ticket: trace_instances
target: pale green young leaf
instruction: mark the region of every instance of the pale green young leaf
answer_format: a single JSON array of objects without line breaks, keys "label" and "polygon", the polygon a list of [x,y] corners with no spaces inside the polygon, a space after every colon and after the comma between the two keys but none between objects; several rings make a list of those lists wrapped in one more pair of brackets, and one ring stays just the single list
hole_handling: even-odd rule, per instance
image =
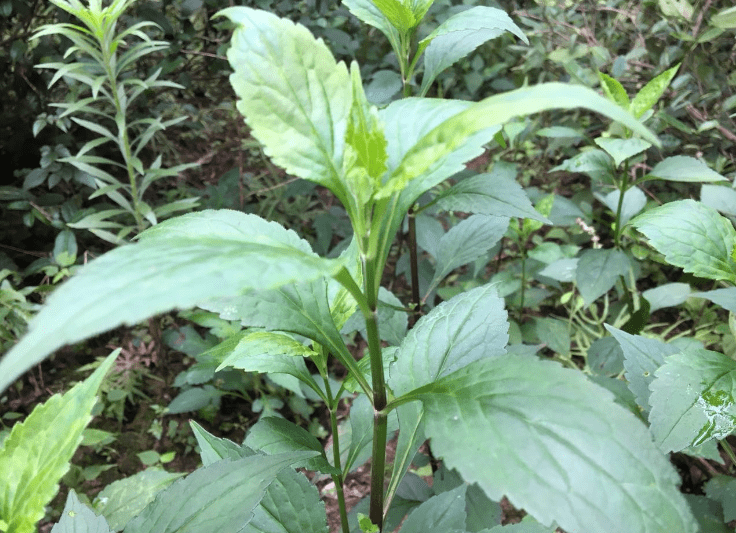
[{"label": "pale green young leaf", "polygon": [[582,253],[579,259],[576,270],[576,282],[579,291],[585,302],[586,306],[592,304],[596,299],[609,291],[615,284],[621,275],[625,277],[631,267],[628,257],[623,251],[612,249],[589,249]]},{"label": "pale green young leaf", "polygon": [[420,95],[425,95],[432,83],[441,72],[469,54],[478,47],[486,42],[499,36],[506,32],[510,32],[528,44],[528,40],[522,31],[503,10],[485,6],[476,6],[456,14],[446,20],[418,44],[417,54],[424,52],[424,73],[420,91]]},{"label": "pale green young leaf", "polygon": [[634,395],[639,406],[648,412],[650,405],[650,385],[653,381],[656,370],[663,364],[666,357],[678,352],[678,349],[655,339],[646,338],[638,335],[632,335],[606,324],[606,329],[610,332],[619,344],[624,355],[624,367],[626,371],[625,375],[629,388]]},{"label": "pale green young leaf", "polygon": [[503,300],[492,285],[485,285],[460,294],[436,307],[429,313],[421,318],[405,338],[398,350],[396,360],[390,367],[389,383],[395,395],[399,396],[413,389],[432,382],[477,359],[498,356],[505,353],[505,346],[508,340],[508,329],[507,314],[503,307]]},{"label": "pale green young leaf", "polygon": [[433,496],[424,502],[411,512],[402,525],[399,533],[415,533],[461,531],[465,531],[466,521],[466,497],[467,485],[463,484],[449,491]]},{"label": "pale green young leaf", "polygon": [[353,15],[362,21],[380,30],[387,38],[395,51],[400,49],[400,38],[399,31],[371,0],[344,0],[343,3]]},{"label": "pale green young leaf", "polygon": [[415,18],[411,9],[402,0],[372,0],[372,2],[395,28],[402,34],[406,34],[417,25],[419,21]]},{"label": "pale green young leaf", "polygon": [[595,139],[595,143],[611,156],[614,160],[615,167],[617,167],[630,158],[645,151],[652,146],[651,143],[638,138],[621,139],[615,138],[600,137]]},{"label": "pale green young leaf", "polygon": [[238,342],[234,350],[222,361],[217,370],[230,366],[238,368],[238,360],[242,358],[246,358],[250,356],[262,356],[283,355],[295,357],[311,357],[317,353],[303,344],[286,335],[277,333],[258,331],[239,336],[237,337]]},{"label": "pale green young leaf", "polygon": [[37,405],[25,421],[15,424],[10,434],[0,446],[0,519],[9,525],[7,531],[17,533],[33,533],[37,521],[45,516],[45,508],[57,493],[60,480],[69,469],[70,461],[81,441],[83,431],[92,418],[91,411],[97,401],[96,395],[104,377],[114,363],[120,349],[110,354],[90,376],[63,395],[55,394],[44,403]]},{"label": "pale green young leaf", "polygon": [[269,455],[291,452],[310,451],[315,451],[318,455],[301,462],[293,464],[296,468],[301,467],[330,474],[340,474],[339,470],[337,470],[327,462],[322,444],[306,430],[285,419],[276,417],[263,417],[249,429],[244,444],[254,450],[259,450]]},{"label": "pale green young leaf", "polygon": [[421,22],[428,10],[434,2],[434,0],[410,0],[411,9],[417,22]]},{"label": "pale green young leaf", "polygon": [[727,178],[709,168],[707,164],[700,160],[687,156],[678,155],[666,158],[655,166],[651,171],[649,175],[653,177],[669,181],[686,182],[704,182],[727,181]]},{"label": "pale green young leaf", "polygon": [[509,225],[509,218],[503,217],[477,214],[461,221],[450,229],[440,240],[437,247],[435,273],[430,283],[428,293],[433,288],[454,269],[471,262],[485,254],[502,239]]},{"label": "pale green young leaf", "polygon": [[625,89],[618,80],[602,72],[598,72],[599,79],[604,92],[609,99],[616,103],[624,109],[629,110],[630,102],[628,95]]},{"label": "pale green young leaf", "polygon": [[439,193],[436,198],[436,203],[439,208],[448,211],[456,211],[508,217],[531,218],[548,224],[551,222],[534,209],[528,197],[521,186],[512,177],[494,168],[489,174],[479,174],[463,180],[452,187]]},{"label": "pale green young leaf", "polygon": [[158,468],[149,468],[132,476],[118,480],[108,485],[94,498],[94,510],[104,516],[112,530],[119,531],[133,518],[137,515],[155,498],[156,494],[184,475],[183,473],[170,473]]},{"label": "pale green young leaf", "polygon": [[[629,220],[639,213],[646,205],[647,199],[645,194],[639,187],[630,187],[624,194],[621,211],[620,224],[624,227]],[[605,204],[615,216],[617,212],[621,191],[617,189],[603,196],[598,194],[594,195]]]},{"label": "pale green young leaf", "polygon": [[655,378],[650,387],[651,391],[650,402],[652,408],[649,415],[650,427],[655,440],[663,452],[680,451],[689,446],[699,446],[711,439],[724,439],[736,429],[736,406],[733,401],[736,390],[736,361],[722,354],[700,348],[687,348],[681,352],[666,358],[663,365],[656,371]]},{"label": "pale green young leaf", "polygon": [[59,347],[88,337],[125,323],[134,324],[156,314],[176,308],[189,308],[210,299],[240,293],[248,289],[266,289],[300,281],[330,276],[340,268],[340,261],[323,259],[306,251],[308,247],[291,231],[255,216],[233,211],[203,211],[168,220],[141,234],[140,243],[115,249],[87,264],[71,279],[54,291],[43,308],[30,324],[28,334],[0,360],[0,391],[5,388],[22,373]]},{"label": "pale green young leaf", "polygon": [[668,460],[654,445],[646,428],[634,415],[614,403],[612,394],[588,381],[581,373],[535,357],[515,354],[480,359],[412,393],[424,403],[426,431],[431,440],[432,451],[450,468],[456,468],[466,482],[479,484],[491,500],[500,500],[505,494],[512,504],[525,510],[544,525],[556,524],[568,531],[594,531],[598,533],[619,533],[623,531],[673,531],[695,533],[697,526],[678,488],[680,479]]},{"label": "pale green young leaf", "polygon": [[229,79],[239,99],[236,105],[252,129],[251,133],[263,145],[265,153],[277,164],[291,174],[319,183],[333,190],[345,204],[340,182],[346,132],[352,104],[351,83],[347,69],[343,63],[338,64],[323,41],[315,39],[305,27],[264,11],[238,6],[219,11],[237,25],[227,57],[234,71]]},{"label": "pale green young leaf", "polygon": [[715,14],[711,19],[711,25],[712,25],[718,28],[730,29],[731,28],[736,28],[736,6],[730,8],[724,9]]},{"label": "pale green young leaf", "polygon": [[[472,105],[465,110],[446,120],[425,135],[409,149],[398,166],[393,171],[388,185],[395,190],[401,190],[414,179],[421,176],[437,163],[460,148],[472,134],[503,124],[513,118],[553,109],[566,109],[583,108],[593,110],[624,125],[653,144],[659,146],[656,136],[642,125],[630,114],[590,89],[582,86],[560,83],[545,83],[492,96]],[[392,142],[387,123],[387,138],[390,146]]]},{"label": "pale green young leaf", "polygon": [[[59,522],[55,524],[51,530],[52,533],[110,533],[114,531],[103,516],[96,515],[94,511],[80,501],[73,489],[69,491],[64,509],[62,512]],[[9,529],[11,533],[18,530]]]},{"label": "pale green young leaf", "polygon": [[693,200],[688,199],[668,203],[639,215],[632,223],[635,227],[649,239],[651,246],[664,255],[667,262],[699,277],[736,282],[736,265],[731,257],[736,232],[731,222],[713,209]]},{"label": "pale green young leaf", "polygon": [[647,83],[635,96],[632,101],[629,109],[636,118],[640,118],[658,102],[676,74],[680,64],[678,64],[662,73]]},{"label": "pale green young leaf", "polygon": [[[280,472],[269,486],[261,502],[253,511],[253,517],[241,533],[327,533],[325,507],[316,488],[302,475],[291,469],[285,469]],[[253,456],[255,452],[245,445],[239,446],[231,441],[213,436],[195,422],[190,422],[198,442],[203,463],[206,466],[221,459]]]},{"label": "pale green young leaf", "polygon": [[123,533],[197,533],[206,530],[221,533],[237,533],[253,518],[253,511],[260,502],[266,490],[280,472],[295,463],[312,456],[315,452],[295,452],[272,456],[257,455],[238,459],[224,459],[201,468],[157,494],[156,498],[135,518],[126,525]]}]

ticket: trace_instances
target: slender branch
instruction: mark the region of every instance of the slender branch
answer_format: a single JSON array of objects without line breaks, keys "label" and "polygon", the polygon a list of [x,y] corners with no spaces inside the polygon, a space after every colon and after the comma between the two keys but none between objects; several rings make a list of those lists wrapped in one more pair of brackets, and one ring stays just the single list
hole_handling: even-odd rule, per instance
[{"label": "slender branch", "polygon": [[409,316],[409,328],[413,327],[419,316],[421,308],[421,303],[419,287],[418,264],[417,242],[416,231],[416,216],[412,207],[408,213],[408,244],[410,255],[411,289],[412,291],[412,302],[414,307],[413,311]]},{"label": "slender branch", "polygon": [[333,442],[333,465],[341,474],[332,474],[332,479],[335,485],[337,494],[342,533],[348,533],[350,532],[346,507],[343,482],[344,482],[342,471],[339,438],[339,431],[336,413],[339,400],[339,394],[336,399],[332,395],[329,380],[326,375],[323,377],[326,393],[329,401],[327,403],[329,407],[331,429]]}]

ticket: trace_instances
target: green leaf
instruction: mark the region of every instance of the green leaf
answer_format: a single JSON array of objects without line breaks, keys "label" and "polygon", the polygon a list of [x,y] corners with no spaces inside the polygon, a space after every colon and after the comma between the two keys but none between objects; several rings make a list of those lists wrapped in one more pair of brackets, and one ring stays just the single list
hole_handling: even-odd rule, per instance
[{"label": "green leaf", "polygon": [[730,287],[726,288],[718,289],[702,292],[692,293],[691,296],[706,299],[718,305],[731,312],[736,314],[736,287]]},{"label": "green leaf", "polygon": [[298,238],[294,232],[255,216],[233,211],[202,211],[166,221],[141,234],[139,243],[117,248],[84,266],[75,276],[54,291],[43,308],[29,325],[29,332],[0,362],[0,390],[4,389],[16,378],[57,348],[123,324],[134,324],[156,314],[175,308],[187,308],[209,299],[238,293],[249,288],[267,289],[288,283],[328,276],[337,271],[340,265],[339,261],[323,259],[308,252],[308,244]]},{"label": "green leaf", "polygon": [[96,497],[94,501],[95,510],[105,517],[111,529],[115,531],[121,531],[128,522],[137,515],[155,498],[156,494],[185,474],[179,473],[170,473],[158,468],[149,468],[132,476],[118,480],[105,487]]},{"label": "green leaf", "polygon": [[419,95],[424,96],[432,83],[441,72],[469,54],[484,43],[501,35],[506,32],[510,32],[528,44],[528,40],[522,31],[503,10],[491,7],[481,6],[476,6],[452,16],[446,20],[429,35],[418,43],[417,55],[424,52],[424,74]]},{"label": "green leaf", "polygon": [[200,532],[204,529],[221,533],[237,533],[253,518],[253,511],[278,473],[293,464],[312,456],[313,452],[298,452],[273,456],[254,456],[237,459],[224,459],[201,468],[158,493],[154,501],[147,506],[142,513],[127,524],[123,533],[190,533]]},{"label": "green leaf", "polygon": [[399,396],[413,389],[432,382],[480,358],[496,357],[505,353],[505,346],[508,340],[508,324],[503,299],[498,296],[496,288],[490,284],[460,294],[442,303],[420,319],[407,335],[398,350],[395,362],[390,367],[389,383],[395,395]]},{"label": "green leaf", "polygon": [[713,209],[693,200],[683,200],[668,203],[639,215],[632,223],[635,227],[649,239],[651,246],[664,255],[667,262],[699,277],[736,282],[736,266],[731,256],[736,232],[730,222]]},{"label": "green leaf", "polygon": [[[88,507],[80,502],[74,490],[70,490],[60,520],[52,529],[52,533],[110,533],[113,531],[103,516],[98,516]],[[11,532],[15,530],[8,530]]]},{"label": "green leaf", "polygon": [[617,167],[630,158],[645,151],[652,146],[651,143],[638,138],[621,139],[606,137],[600,137],[595,139],[595,143],[613,158],[615,166]]},{"label": "green leaf", "polygon": [[648,412],[650,404],[650,385],[653,381],[656,370],[663,364],[666,357],[678,352],[677,348],[656,340],[630,334],[606,324],[606,328],[618,342],[624,355],[624,365],[629,388],[635,396],[639,406]]},{"label": "green leaf", "polygon": [[619,250],[611,249],[590,249],[583,252],[580,257],[576,268],[576,283],[587,307],[593,303],[596,299],[609,291],[615,284],[621,276],[625,276],[631,267],[629,260],[625,253]]},{"label": "green leaf", "polygon": [[509,218],[487,215],[472,215],[451,228],[439,241],[437,251],[435,273],[430,285],[428,292],[454,269],[458,267],[474,261],[486,253],[502,239],[509,225]]},{"label": "green leaf", "polygon": [[[492,96],[472,105],[465,110],[446,120],[425,135],[406,153],[398,166],[392,172],[389,183],[394,190],[401,190],[415,178],[421,176],[440,161],[463,145],[470,136],[483,130],[504,124],[510,119],[553,109],[562,109],[585,108],[595,111],[619,122],[655,145],[660,146],[657,138],[631,115],[613,103],[586,87],[561,83],[545,83]],[[393,138],[388,134],[388,122],[386,134],[390,148]]]},{"label": "green leaf", "polygon": [[718,28],[722,28],[727,29],[736,28],[736,6],[730,8],[724,9],[715,14],[711,19],[711,25]]},{"label": "green leaf", "polygon": [[666,158],[655,166],[650,173],[650,176],[670,181],[685,182],[704,182],[727,181],[727,178],[712,170],[702,161],[692,157],[679,155]]},{"label": "green leaf", "polygon": [[70,461],[81,441],[83,431],[92,418],[91,413],[97,401],[96,395],[103,379],[113,364],[121,350],[117,349],[109,355],[89,377],[76,385],[63,395],[55,394],[45,402],[36,406],[25,421],[14,425],[9,435],[0,446],[0,519],[8,524],[7,532],[22,533],[35,533],[35,523],[45,516],[45,507],[57,493],[59,481],[69,469]]},{"label": "green leaf", "polygon": [[264,11],[239,6],[225,9],[217,13],[228,18],[237,25],[228,54],[228,59],[234,71],[230,80],[238,98],[237,106],[251,128],[251,134],[264,146],[264,151],[274,162],[289,173],[328,187],[347,205],[340,181],[346,134],[352,101],[351,80],[344,63],[338,64],[323,41],[315,39],[305,27]]},{"label": "green leaf", "polygon": [[[622,206],[620,224],[624,227],[628,221],[645,207],[647,199],[643,191],[637,187],[630,187],[624,194]],[[602,197],[597,195],[595,196],[601,201],[611,210],[614,215],[617,213],[619,200],[621,194],[619,190],[615,190]]]},{"label": "green leaf", "polygon": [[344,0],[343,4],[348,8],[351,13],[362,21],[380,30],[388,39],[395,51],[400,49],[400,37],[397,29],[375,4],[372,0]]},{"label": "green leaf", "polygon": [[535,357],[515,354],[484,358],[411,393],[424,403],[426,430],[433,452],[451,468],[456,468],[468,483],[477,482],[492,500],[500,500],[505,494],[513,505],[523,508],[544,525],[555,523],[568,531],[594,531],[598,533],[618,533],[622,531],[673,531],[693,533],[698,529],[678,488],[680,480],[670,463],[653,444],[646,428],[630,413],[614,403],[610,393],[589,382],[581,373]]},{"label": "green leaf", "polygon": [[466,485],[461,485],[456,488],[430,498],[412,511],[403,523],[399,533],[447,532],[455,530],[464,531],[466,519]]},{"label": "green leaf", "polygon": [[375,5],[395,28],[401,33],[407,33],[416,26],[419,21],[415,19],[414,15],[411,9],[406,6],[404,2],[397,0],[371,0]]},{"label": "green leaf", "polygon": [[611,376],[615,376],[621,373],[624,368],[623,364],[624,358],[623,352],[619,344],[614,337],[603,337],[594,341],[590,346],[587,352],[586,361],[592,372],[597,375]]},{"label": "green leaf", "polygon": [[56,237],[54,246],[53,255],[54,260],[60,267],[67,267],[72,265],[76,262],[77,252],[77,244],[75,236],[73,232],[69,230],[63,230]]},{"label": "green leaf", "polygon": [[263,417],[249,429],[244,444],[255,450],[260,450],[270,455],[289,452],[312,451],[317,452],[319,455],[301,463],[297,463],[294,467],[304,467],[310,470],[315,470],[326,473],[339,475],[341,473],[327,462],[322,444],[306,430],[297,426],[293,423],[282,418],[274,417]]},{"label": "green leaf", "polygon": [[615,170],[612,164],[612,158],[602,150],[596,149],[590,149],[581,152],[571,158],[566,160],[561,164],[551,170],[551,172],[565,170],[571,172],[576,172],[588,174],[593,179],[597,181],[607,181],[614,175]]},{"label": "green leaf", "polygon": [[[679,68],[680,64],[677,65],[667,70],[656,77],[646,84],[636,95],[632,101],[629,109],[636,118],[640,118],[657,103],[671,82]],[[676,2],[682,0],[672,0]]]},{"label": "green leaf", "polygon": [[736,191],[729,184],[725,185],[713,185],[705,184],[701,186],[700,197],[701,202],[707,206],[715,209],[722,213],[731,216],[736,216]]},{"label": "green leaf", "polygon": [[629,110],[630,102],[627,92],[620,82],[614,78],[602,72],[598,72],[599,79],[601,83],[601,87],[608,98],[620,106],[624,109]]},{"label": "green leaf", "polygon": [[705,492],[708,497],[721,503],[723,509],[724,519],[727,523],[736,520],[736,478],[724,475],[717,475],[705,483]]},{"label": "green leaf", "polygon": [[691,3],[687,0],[658,0],[660,8],[665,16],[672,17],[682,18],[688,21],[691,21],[695,10]]},{"label": "green leaf", "polygon": [[733,402],[736,391],[736,362],[725,355],[700,348],[689,348],[667,358],[662,366],[657,370],[655,378],[650,387],[651,395],[649,400],[652,407],[649,417],[651,430],[656,442],[664,452],[679,451],[689,446],[698,446],[711,439],[722,439],[731,434],[736,427],[736,407]]},{"label": "green leaf", "polygon": [[691,287],[686,283],[667,283],[645,291],[641,294],[650,304],[650,313],[659,309],[667,307],[674,307],[683,303],[691,296],[696,296],[691,293]]},{"label": "green leaf", "polygon": [[515,181],[513,176],[501,170],[501,165],[497,164],[491,173],[485,173],[470,177],[443,191],[436,198],[436,203],[439,208],[448,211],[455,211],[509,217],[530,218],[549,224],[549,220],[539,214],[533,207],[528,197],[521,186]]},{"label": "green leaf", "polygon": [[517,524],[500,525],[484,531],[480,533],[553,533],[553,530],[538,523],[531,521],[525,521]]},{"label": "green leaf", "polygon": [[225,438],[218,438],[208,432],[193,420],[190,420],[190,425],[197,441],[200,451],[200,457],[204,466],[208,466],[222,459],[236,459],[255,455],[255,452],[248,447],[239,445]]}]

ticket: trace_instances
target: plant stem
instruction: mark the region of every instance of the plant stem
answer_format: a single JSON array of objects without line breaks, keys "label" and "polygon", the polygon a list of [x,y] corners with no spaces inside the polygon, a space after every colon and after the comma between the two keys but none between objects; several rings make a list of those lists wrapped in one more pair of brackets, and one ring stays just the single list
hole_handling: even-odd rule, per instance
[{"label": "plant stem", "polygon": [[417,240],[416,237],[416,219],[413,206],[408,213],[408,244],[410,255],[411,286],[412,294],[412,302],[414,307],[413,311],[409,316],[409,328],[413,327],[419,317],[421,304],[419,289],[418,268]]},{"label": "plant stem", "polygon": [[334,467],[342,473],[331,475],[336,488],[340,516],[342,533],[349,533],[349,527],[344,492],[340,450],[338,425],[336,413],[339,400],[339,392],[337,400],[333,397],[327,376],[323,376],[326,392],[329,400],[328,404],[329,408],[331,429],[333,441],[333,461]]},{"label": "plant stem", "polygon": [[733,449],[727,441],[725,437],[724,439],[723,439],[719,441],[724,451],[732,462],[733,465],[736,465],[736,454],[735,454]]},{"label": "plant stem", "polygon": [[620,184],[619,191],[620,192],[618,202],[615,222],[614,243],[616,249],[620,249],[621,223],[621,216],[623,203],[625,194],[629,186],[629,173],[628,162],[624,162],[624,170],[622,180]]}]

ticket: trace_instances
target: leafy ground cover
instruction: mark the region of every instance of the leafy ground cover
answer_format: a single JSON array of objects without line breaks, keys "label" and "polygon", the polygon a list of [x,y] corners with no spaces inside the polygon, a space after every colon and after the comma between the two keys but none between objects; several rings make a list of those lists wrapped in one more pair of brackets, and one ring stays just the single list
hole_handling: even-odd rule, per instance
[{"label": "leafy ground cover", "polygon": [[[151,142],[134,162],[121,140],[117,154],[96,139],[115,140],[62,110],[90,111],[93,101],[74,107],[96,81],[62,79],[47,93],[43,82],[29,94],[40,114],[25,123],[46,142],[38,168],[18,169],[16,183],[3,189],[3,320],[0,331],[6,350],[13,346],[48,293],[88,261],[147,226],[167,236],[156,215],[184,205],[194,210],[230,208],[275,221],[307,238],[312,251],[333,258],[350,253],[349,238],[377,221],[363,211],[370,204],[379,214],[393,193],[408,190],[407,217],[389,218],[366,235],[399,234],[394,244],[365,242],[366,257],[374,245],[386,268],[353,273],[378,321],[334,314],[338,300],[329,300],[338,337],[270,318],[268,324],[243,305],[235,312],[222,302],[154,318],[118,303],[112,286],[108,303],[120,316],[109,324],[145,321],[63,350],[16,381],[2,395],[4,435],[54,392],[63,392],[121,347],[109,377],[87,388],[100,391],[101,402],[86,407],[93,418],[61,486],[39,527],[47,530],[77,498],[103,509],[111,482],[137,475],[151,495],[174,482],[176,472],[192,472],[201,462],[213,472],[228,445],[213,435],[266,451],[283,416],[304,442],[325,444],[333,468],[307,460],[328,507],[332,531],[355,529],[353,506],[389,531],[412,509],[401,530],[485,530],[523,517],[503,496],[532,514],[517,531],[552,531],[530,519],[582,532],[597,520],[569,491],[552,492],[545,506],[529,493],[532,482],[506,486],[471,460],[484,452],[455,453],[458,441],[495,443],[503,466],[523,442],[520,469],[549,483],[582,466],[558,455],[559,471],[535,457],[546,445],[538,428],[523,431],[488,414],[471,434],[447,422],[471,416],[469,401],[482,397],[472,379],[518,382],[526,421],[545,417],[545,405],[528,403],[537,392],[572,379],[581,393],[559,400],[561,412],[605,387],[618,405],[615,423],[634,433],[644,420],[659,451],[669,453],[686,500],[668,499],[682,530],[693,530],[689,507],[703,532],[733,530],[733,361],[735,357],[733,225],[735,66],[733,9],[725,2],[601,2],[498,5],[512,16],[483,27],[481,12],[443,2],[392,11],[384,3],[260,3],[258,7],[303,24],[340,60],[360,62],[360,71],[338,73],[354,103],[365,90],[365,107],[357,110],[365,141],[352,131],[355,189],[327,179],[294,157],[293,150],[310,135],[294,120],[274,127],[258,103],[263,94],[233,82],[249,127],[244,125],[227,87],[227,49],[237,78],[254,55],[229,43],[233,25],[212,16],[225,5],[216,1],[131,3],[122,11],[119,30],[154,21],[172,44],[136,58],[126,79],[156,80],[160,74],[180,85],[158,93],[151,84],[141,94],[143,103],[123,111]],[[372,182],[383,166],[423,177],[431,149],[452,155],[456,146],[440,148],[443,136],[424,137],[438,122],[457,114],[459,123],[479,130],[490,111],[509,115],[442,179],[424,177],[424,188],[403,177],[384,189]],[[465,312],[489,331],[458,330],[494,356],[469,370],[439,365],[434,384],[413,361],[419,345],[437,343],[436,330],[453,327],[448,318]],[[362,377],[374,355],[383,352],[401,432],[389,447],[387,480],[362,465],[372,453],[356,435],[370,434],[368,392],[378,411],[376,372]],[[567,86],[552,93],[526,92],[499,108],[466,103],[553,79],[594,88],[605,98],[592,107],[611,116],[625,110],[639,122],[609,122],[585,112],[529,114],[535,110],[584,104],[589,94]],[[10,71],[22,79],[24,65],[58,61],[66,42],[40,39],[20,50],[23,34],[16,25],[8,31]],[[306,372],[325,376],[324,388],[304,386],[302,369],[277,372],[254,355],[307,356]],[[30,10],[14,0],[2,3],[3,17],[36,28],[58,15],[35,2]],[[175,168],[130,203],[119,195],[132,171],[142,181],[156,168]],[[386,144],[419,141],[413,158],[381,161],[378,123],[386,124]],[[430,449],[417,434],[409,442],[411,412],[401,395],[422,400],[427,434],[433,437]],[[46,351],[98,331],[78,319],[58,329]],[[444,504],[454,518],[454,499],[464,502],[462,521],[443,523],[427,510]],[[383,515],[381,503],[358,502],[385,482],[394,513]],[[667,465],[650,455],[625,475],[649,468],[673,484]],[[299,334],[296,338],[264,337],[241,329],[241,324]],[[492,337],[494,320],[509,333],[504,357]],[[447,411],[445,389],[464,397],[456,413]],[[308,337],[337,357],[327,360],[301,342]],[[196,267],[181,270],[181,294],[187,292]],[[133,273],[148,257],[126,258],[116,255]],[[283,57],[270,57],[271,68],[290,73]],[[108,509],[109,526],[121,530],[124,520]],[[585,440],[595,439],[594,421],[586,417]],[[274,460],[267,466],[275,477],[287,463]],[[328,267],[304,262],[301,275]],[[397,424],[385,415],[383,440]],[[401,100],[412,95],[441,97],[446,100]],[[61,307],[71,312],[84,290]],[[56,115],[45,103],[65,101]],[[300,481],[281,481],[287,494]],[[187,307],[184,295],[168,307]],[[240,346],[246,335],[258,351]],[[129,127],[109,115],[121,133]],[[517,356],[523,365],[499,365]],[[116,165],[127,171],[111,181]],[[641,124],[657,134],[658,146]],[[244,469],[255,467],[238,454]],[[342,458],[333,435],[343,441]],[[29,262],[28,250],[43,256]]]}]

